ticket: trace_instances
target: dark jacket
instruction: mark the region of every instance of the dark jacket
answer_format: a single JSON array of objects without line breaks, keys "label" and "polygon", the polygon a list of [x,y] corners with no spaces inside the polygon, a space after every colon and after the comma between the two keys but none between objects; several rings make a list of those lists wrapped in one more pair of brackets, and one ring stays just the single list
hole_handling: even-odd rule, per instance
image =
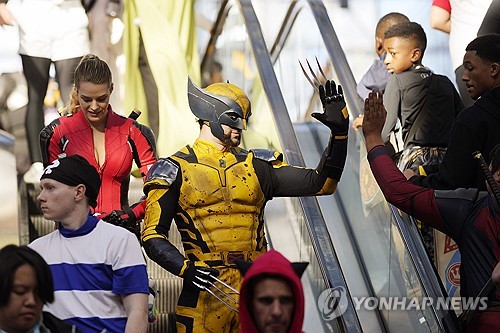
[{"label": "dark jacket", "polygon": [[455,189],[460,187],[469,188],[473,187],[482,190],[486,189],[484,176],[476,161],[472,158],[472,153],[479,150],[483,155],[488,165],[490,161],[489,154],[493,147],[500,142],[500,88],[496,88],[485,93],[471,106],[465,109],[459,114],[454,123],[451,136],[446,153],[442,162],[439,167],[439,171],[425,177],[421,176],[412,177],[410,180],[414,183],[421,186],[436,189]]}]

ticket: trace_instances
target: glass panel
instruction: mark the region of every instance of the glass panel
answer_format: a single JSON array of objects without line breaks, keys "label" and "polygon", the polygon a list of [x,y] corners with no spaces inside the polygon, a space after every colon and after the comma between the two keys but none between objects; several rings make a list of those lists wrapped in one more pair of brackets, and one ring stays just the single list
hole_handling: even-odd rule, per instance
[{"label": "glass panel", "polygon": [[[319,198],[322,212],[329,226],[331,236],[350,290],[353,296],[397,297],[401,300],[406,298],[409,302],[413,296],[419,301],[423,295],[422,287],[407,253],[388,207],[376,183],[372,177],[360,137],[351,129],[347,164],[338,189],[334,196]],[[303,74],[298,62],[300,60],[309,76],[313,77],[305,59],[308,60],[315,75],[320,78],[316,57],[327,77],[339,81],[330,63],[321,34],[308,5],[304,5],[297,17],[274,67],[291,118],[295,123],[297,136],[308,167],[315,167],[318,162],[320,154],[328,142],[329,131],[326,127],[311,119],[310,114],[321,109],[319,99]],[[439,332],[438,326],[430,307],[425,311],[418,311],[414,308],[406,311],[381,310],[374,318],[374,311],[360,306],[358,313],[363,329],[367,331],[381,330],[376,321],[381,320],[389,331],[420,332]]]},{"label": "glass panel", "polygon": [[266,97],[262,87],[260,76],[256,67],[254,58],[245,25],[238,6],[230,1],[231,8],[228,13],[221,35],[217,39],[214,55],[214,59],[223,64],[223,81],[227,80],[241,88],[246,92],[250,99],[252,104],[252,115],[248,123],[248,129],[243,134],[242,147],[247,148],[264,148],[277,150],[281,151],[281,148],[271,111]]}]

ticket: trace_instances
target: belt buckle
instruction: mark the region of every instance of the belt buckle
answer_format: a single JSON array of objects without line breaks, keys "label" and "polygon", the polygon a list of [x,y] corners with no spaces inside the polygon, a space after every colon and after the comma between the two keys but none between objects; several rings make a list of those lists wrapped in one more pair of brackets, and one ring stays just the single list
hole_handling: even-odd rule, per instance
[{"label": "belt buckle", "polygon": [[229,251],[227,254],[227,261],[228,265],[232,266],[236,265],[236,261],[239,260],[245,261],[245,255],[243,251]]}]

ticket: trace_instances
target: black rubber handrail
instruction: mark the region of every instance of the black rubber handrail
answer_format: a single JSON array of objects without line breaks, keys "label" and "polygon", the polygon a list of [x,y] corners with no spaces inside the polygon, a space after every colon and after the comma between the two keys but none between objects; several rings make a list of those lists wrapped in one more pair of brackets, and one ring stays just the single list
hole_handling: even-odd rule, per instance
[{"label": "black rubber handrail", "polygon": [[[334,68],[339,78],[340,83],[344,88],[344,94],[349,105],[349,111],[353,117],[358,117],[362,108],[362,102],[356,92],[356,83],[353,75],[327,12],[322,0],[307,0],[309,3],[322,34],[323,39]],[[434,299],[447,296],[437,275],[426,253],[420,238],[419,233],[414,223],[405,223],[399,212],[394,206],[390,205],[391,210],[393,214],[399,231],[407,249],[425,293]],[[459,332],[457,325],[456,316],[453,310],[439,309],[432,307],[433,311],[441,330],[446,330],[448,332]],[[365,138],[360,134],[363,142]]]}]

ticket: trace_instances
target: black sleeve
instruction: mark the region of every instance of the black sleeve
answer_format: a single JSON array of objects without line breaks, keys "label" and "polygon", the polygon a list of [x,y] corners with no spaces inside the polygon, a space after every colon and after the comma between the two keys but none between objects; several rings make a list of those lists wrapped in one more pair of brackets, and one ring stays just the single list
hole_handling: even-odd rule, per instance
[{"label": "black sleeve", "polygon": [[145,187],[148,198],[145,222],[142,233],[142,244],[149,258],[150,258],[163,268],[175,275],[180,276],[184,262],[184,257],[180,252],[168,239],[168,234],[177,209],[182,173],[178,171],[175,179],[169,187],[156,184],[149,185],[146,183]]},{"label": "black sleeve", "polygon": [[314,195],[320,190],[326,181],[327,177],[320,175],[313,169],[290,166],[273,167],[270,163],[254,158],[253,163],[260,182],[261,188],[267,200],[277,197],[292,197]]}]

